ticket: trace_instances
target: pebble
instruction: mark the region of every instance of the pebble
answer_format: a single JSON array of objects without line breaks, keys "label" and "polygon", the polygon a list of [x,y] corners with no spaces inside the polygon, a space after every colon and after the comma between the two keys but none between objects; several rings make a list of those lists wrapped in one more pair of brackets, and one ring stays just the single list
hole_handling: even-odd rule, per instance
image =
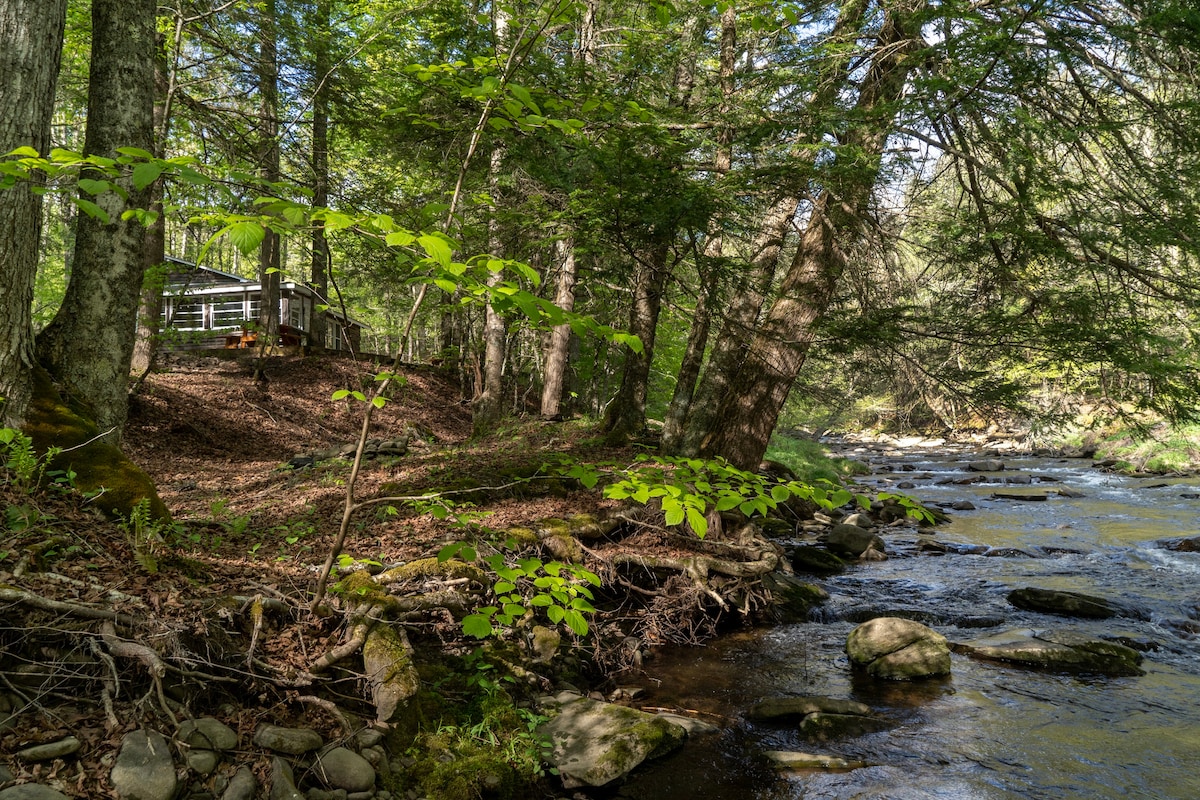
[{"label": "pebble", "polygon": [[254,774],[248,766],[243,766],[238,769],[221,795],[221,800],[254,800],[257,784]]}]

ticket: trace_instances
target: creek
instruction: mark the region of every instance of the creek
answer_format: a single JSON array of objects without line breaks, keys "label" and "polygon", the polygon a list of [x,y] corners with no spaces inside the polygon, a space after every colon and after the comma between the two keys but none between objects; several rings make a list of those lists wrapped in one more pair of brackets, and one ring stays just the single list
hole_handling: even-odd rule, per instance
[{"label": "creek", "polygon": [[[920,450],[845,445],[840,453],[872,463],[875,472],[861,483],[891,492],[901,480],[916,484],[908,492],[930,506],[969,500],[977,509],[956,512],[933,535],[950,549],[944,556],[922,553],[913,528],[883,529],[889,560],[855,565],[841,575],[817,581],[832,595],[810,622],[724,636],[704,647],[672,649],[647,662],[642,705],[686,708],[722,726],[721,733],[692,739],[678,755],[645,765],[618,790],[618,796],[646,800],[794,800],[800,798],[951,798],[966,800],[1009,798],[1200,798],[1200,553],[1168,551],[1158,541],[1200,534],[1200,480],[1193,478],[1133,478],[1101,472],[1090,461],[1000,456],[1006,468],[968,486],[947,482],[972,477],[963,468],[981,454],[945,447]],[[852,671],[842,647],[857,622],[877,616],[903,616],[920,620],[956,643],[1011,629],[1069,630],[1121,640],[1145,651],[1144,676],[1125,678],[1083,677],[1021,669],[953,655],[951,677],[916,683],[874,681]],[[845,697],[865,703],[892,723],[887,731],[824,743],[806,742],[792,726],[749,722],[742,714],[764,698],[794,695]],[[1009,590],[1025,586],[1069,590],[1107,597],[1133,609],[1132,615],[1103,620],[1072,619],[1022,611],[1005,601]],[[762,754],[769,750],[790,750],[863,760],[871,766],[847,771],[777,772]],[[998,499],[997,492],[1050,494],[1044,501]]]}]

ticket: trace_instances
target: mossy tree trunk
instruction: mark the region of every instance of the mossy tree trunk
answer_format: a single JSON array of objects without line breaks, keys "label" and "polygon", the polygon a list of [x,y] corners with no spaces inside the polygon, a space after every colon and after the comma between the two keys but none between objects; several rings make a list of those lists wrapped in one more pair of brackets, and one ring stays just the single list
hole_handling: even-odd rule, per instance
[{"label": "mossy tree trunk", "polygon": [[[0,4],[0,115],[0,155],[24,146],[46,153],[49,149],[49,132],[65,22],[66,0],[14,0]],[[0,426],[19,426],[32,395],[33,341],[31,309],[38,258],[41,223],[41,198],[26,184],[0,190]]]},{"label": "mossy tree trunk", "polygon": [[[37,352],[42,363],[71,396],[88,403],[101,430],[114,430],[113,444],[117,443],[127,415],[127,390],[144,264],[143,251],[145,228],[137,219],[121,219],[126,210],[148,207],[149,192],[136,189],[124,178],[128,201],[111,191],[92,198],[108,218],[79,214],[73,267],[63,303],[51,324],[37,338]],[[93,38],[89,78],[88,118],[84,150],[89,154],[116,157],[118,147],[134,147],[153,152],[154,53],[156,4],[151,0],[94,0],[92,7]]]},{"label": "mossy tree trunk", "polygon": [[[854,81],[844,55],[836,57],[830,75],[837,80],[814,94],[815,114],[842,102],[839,87],[857,89],[853,126],[839,136],[846,164],[828,176],[814,201],[796,252],[760,322],[752,328],[739,357],[706,376],[712,385],[720,385],[719,401],[698,404],[710,418],[690,418],[683,451],[723,457],[742,469],[755,469],[761,461],[791,387],[804,364],[822,318],[846,267],[848,257],[864,239],[870,198],[879,177],[885,145],[892,132],[911,63],[910,52],[920,44],[919,32],[909,30],[924,4],[921,0],[903,0],[885,4],[878,30],[872,35],[875,46],[862,81]],[[865,5],[857,0],[845,4],[835,30],[842,37],[865,22],[874,25],[876,17],[864,14]],[[796,167],[808,168],[804,154]]]}]

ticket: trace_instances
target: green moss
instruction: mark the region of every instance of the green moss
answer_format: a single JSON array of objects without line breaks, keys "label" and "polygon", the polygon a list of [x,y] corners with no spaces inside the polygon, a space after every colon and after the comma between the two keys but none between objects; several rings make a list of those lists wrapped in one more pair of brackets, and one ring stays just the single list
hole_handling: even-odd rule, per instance
[{"label": "green moss", "polygon": [[52,447],[61,450],[51,461],[50,469],[75,472],[74,486],[84,493],[99,492],[91,504],[113,517],[129,517],[139,502],[149,498],[151,515],[154,520],[169,521],[170,515],[149,476],[132,462],[115,446],[101,438],[101,433],[84,408],[64,402],[46,371],[37,368],[34,373],[34,393],[23,430],[32,440],[36,451],[46,454]]}]

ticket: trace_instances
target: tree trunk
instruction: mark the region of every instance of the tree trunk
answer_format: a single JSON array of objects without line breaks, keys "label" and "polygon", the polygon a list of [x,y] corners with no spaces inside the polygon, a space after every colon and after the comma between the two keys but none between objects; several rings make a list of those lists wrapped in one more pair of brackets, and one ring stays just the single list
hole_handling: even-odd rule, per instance
[{"label": "tree trunk", "polygon": [[642,346],[640,352],[626,347],[621,384],[615,397],[609,407],[605,423],[605,429],[610,440],[616,442],[641,433],[645,427],[646,401],[657,326],[669,271],[668,266],[669,244],[663,243],[638,260],[630,312],[629,331],[640,339]]},{"label": "tree trunk", "polygon": [[[716,263],[723,255],[724,243],[721,229],[715,225],[709,232],[703,253],[697,266],[700,278],[693,319],[681,364],[677,374],[673,395],[664,420],[662,450],[671,452],[678,448],[692,403],[708,340],[712,317],[712,309],[719,283],[720,270]],[[734,75],[737,42],[736,27],[736,9],[731,2],[722,14],[722,31],[719,70],[722,96],[721,119],[728,119],[735,88]],[[732,166],[732,145],[734,133],[730,125],[723,125],[719,131],[713,161],[713,171],[719,175],[726,175]]]},{"label": "tree trunk", "polygon": [[[265,181],[276,182],[280,179],[280,150],[278,138],[279,99],[278,94],[278,36],[276,22],[276,0],[265,0],[259,28],[259,50],[257,64],[260,99],[259,144],[260,174]],[[255,372],[255,379],[262,379],[266,357],[272,350],[278,335],[280,321],[280,236],[268,229],[260,246],[258,271],[261,288],[258,327],[259,360]]]},{"label": "tree trunk", "polygon": [[[8,0],[0,4],[0,110],[0,155],[27,145],[44,154],[50,150],[50,128],[65,22],[66,0]],[[31,310],[38,261],[42,200],[28,184],[0,190],[0,427],[20,425],[32,396],[32,371],[34,362]]]},{"label": "tree trunk", "polygon": [[[561,404],[564,388],[569,346],[572,332],[569,324],[554,326],[550,333],[545,351],[545,360],[543,372],[543,387],[541,399],[541,417],[548,419],[560,418],[561,414]],[[577,275],[577,268],[574,242],[570,239],[560,239],[555,244],[560,264],[554,302],[556,306],[568,312],[573,310]]]},{"label": "tree trunk", "polygon": [[[90,404],[101,430],[115,429],[114,443],[118,441],[127,413],[127,389],[139,295],[142,284],[145,229],[137,219],[123,220],[120,215],[128,208],[147,208],[149,192],[136,190],[128,179],[122,179],[129,193],[128,202],[112,191],[93,198],[109,217],[106,221],[82,213],[78,218],[74,264],[64,301],[51,324],[37,337],[37,349],[43,364],[71,395]],[[151,0],[94,0],[92,7],[92,55],[89,74],[88,115],[84,149],[87,154],[115,157],[117,147],[134,147],[153,152],[154,53],[156,3]]]},{"label": "tree trunk", "polygon": [[815,200],[808,225],[767,316],[757,330],[740,367],[721,398],[716,415],[700,445],[701,455],[726,457],[734,466],[754,470],[762,459],[789,391],[804,363],[822,317],[847,263],[847,252],[862,240],[868,202],[880,172],[881,161],[910,65],[907,58],[915,40],[907,29],[912,14],[923,4],[918,0],[903,0],[887,7],[870,65],[860,85],[855,110],[856,126],[844,133],[845,150],[856,158]]},{"label": "tree trunk", "polygon": [[[165,266],[166,250],[166,218],[163,212],[164,180],[160,177],[150,185],[149,209],[159,215],[147,229],[143,253],[143,285],[140,297],[137,326],[131,368],[139,377],[131,391],[137,391],[137,385],[153,369],[158,349],[163,294],[167,273]],[[168,69],[164,37],[160,34],[156,40],[154,126],[155,155],[161,158],[165,155],[165,144],[170,128],[170,117],[177,72],[174,66]],[[177,60],[182,40],[183,17],[178,13],[175,20],[173,51]]]},{"label": "tree trunk", "polygon": [[[331,76],[330,41],[331,0],[319,0],[316,7],[314,50],[314,80],[312,141],[313,207],[322,208],[328,205],[329,167],[329,83]],[[330,252],[323,222],[318,221],[314,226],[312,236],[311,282],[321,304],[329,304],[329,268]],[[327,321],[323,312],[315,309],[309,324],[310,343],[320,347],[325,345]]]},{"label": "tree trunk", "polygon": [[739,282],[730,293],[721,331],[713,345],[708,364],[688,408],[688,416],[681,432],[667,443],[669,453],[695,456],[700,450],[702,441],[713,425],[718,405],[741,366],[749,342],[753,335],[777,269],[777,263],[787,235],[793,225],[799,202],[796,197],[786,197],[777,201],[765,215],[751,247],[750,261]]},{"label": "tree trunk", "polygon": [[[492,429],[502,415],[502,397],[504,364],[506,356],[507,322],[490,302],[484,307],[482,386],[477,386],[473,406],[473,429],[476,434],[486,433]],[[501,190],[499,181],[506,150],[504,142],[496,141],[492,148],[489,166],[489,190],[492,206],[488,228],[490,252],[499,259],[504,248],[501,238],[500,211]],[[507,12],[497,5],[493,15],[495,52],[500,58],[507,46],[509,19]],[[490,271],[485,280],[489,289],[496,289],[503,280],[502,272]]]}]

